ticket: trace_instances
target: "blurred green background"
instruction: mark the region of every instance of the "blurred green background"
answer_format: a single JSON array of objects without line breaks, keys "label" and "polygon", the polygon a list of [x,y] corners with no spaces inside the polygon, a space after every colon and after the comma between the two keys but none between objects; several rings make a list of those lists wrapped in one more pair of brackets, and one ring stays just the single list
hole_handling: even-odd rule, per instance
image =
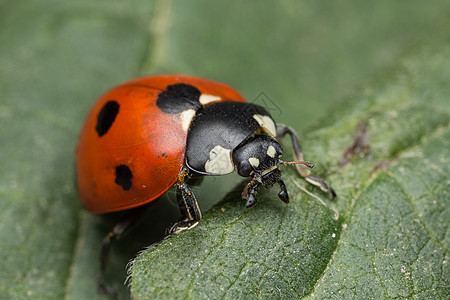
[{"label": "blurred green background", "polygon": [[[0,299],[30,298],[35,299],[77,299],[90,294],[95,286],[96,258],[100,241],[114,221],[115,216],[105,220],[85,213],[80,206],[74,185],[73,154],[79,129],[89,108],[100,94],[110,87],[136,76],[160,73],[183,73],[221,81],[234,87],[250,101],[261,101],[268,105],[277,120],[291,125],[301,133],[319,124],[339,105],[339,101],[355,91],[368,78],[375,76],[396,62],[404,54],[420,46],[449,40],[449,1],[291,1],[138,1],[81,1],[27,0],[21,1],[1,0],[0,8],[0,198]],[[156,203],[149,229],[138,231],[142,241],[130,238],[113,252],[111,278],[120,285],[125,276],[124,265],[140,247],[150,244],[177,215],[171,194],[169,201]],[[214,179],[197,191],[202,207],[206,208],[217,202],[238,178]]]}]

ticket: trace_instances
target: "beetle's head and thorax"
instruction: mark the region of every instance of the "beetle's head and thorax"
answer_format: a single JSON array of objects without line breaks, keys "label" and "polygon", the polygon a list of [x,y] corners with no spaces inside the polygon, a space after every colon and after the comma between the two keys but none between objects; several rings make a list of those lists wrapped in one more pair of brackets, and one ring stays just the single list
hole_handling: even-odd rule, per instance
[{"label": "beetle's head and thorax", "polygon": [[278,195],[282,201],[288,203],[289,199],[285,184],[281,179],[280,165],[297,163],[298,162],[287,163],[281,160],[283,150],[277,139],[277,126],[271,116],[264,108],[254,104],[237,102],[222,102],[202,108],[194,117],[190,126],[187,142],[186,159],[186,165],[197,174],[206,175],[225,175],[234,171],[244,177],[253,177],[247,185],[242,195],[247,201],[246,207],[250,207],[256,204],[256,193],[259,186],[269,187],[279,183],[281,190]]}]

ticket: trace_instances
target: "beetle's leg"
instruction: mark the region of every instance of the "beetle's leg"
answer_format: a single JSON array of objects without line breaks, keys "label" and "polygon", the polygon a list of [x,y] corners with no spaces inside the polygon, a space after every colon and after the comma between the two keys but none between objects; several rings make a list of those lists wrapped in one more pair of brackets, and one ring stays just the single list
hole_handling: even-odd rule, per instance
[{"label": "beetle's leg", "polygon": [[322,191],[326,192],[330,192],[332,196],[332,199],[334,199],[337,195],[333,188],[332,188],[330,184],[329,184],[323,179],[318,177],[312,176],[308,176],[304,178],[306,179],[305,180],[311,184],[319,187]]},{"label": "beetle's leg", "polygon": [[[291,138],[291,141],[293,149],[294,160],[297,161],[303,161],[304,159],[302,149],[299,142],[296,132],[291,128],[283,124],[277,124],[277,139],[281,139],[287,134],[289,134]],[[296,166],[298,172],[302,177],[306,178],[310,174],[310,170],[304,165],[298,164]]]},{"label": "beetle's leg", "polygon": [[[293,153],[295,161],[302,161],[304,160],[302,151],[296,132],[291,128],[283,124],[277,124],[277,139],[282,139],[286,134],[290,135],[293,149]],[[310,176],[310,171],[305,165],[297,164],[296,167],[299,174],[308,182],[321,188],[325,192],[331,192],[332,198],[336,198],[336,194],[334,190],[324,179],[314,176]]]},{"label": "beetle's leg", "polygon": [[254,179],[248,183],[244,190],[242,194],[242,198],[246,200],[246,208],[250,208],[256,205],[257,201],[256,194],[257,190],[261,184],[260,182]]},{"label": "beetle's leg", "polygon": [[278,183],[280,186],[280,192],[278,194],[279,198],[285,203],[289,203],[289,195],[287,191],[287,189],[285,183],[280,179],[278,182]]},{"label": "beetle's leg", "polygon": [[98,291],[103,294],[108,294],[115,299],[118,296],[116,290],[107,284],[105,282],[105,272],[107,267],[108,257],[109,251],[113,240],[118,240],[127,233],[129,229],[139,221],[144,214],[148,205],[144,205],[127,211],[123,217],[113,228],[106,236],[103,240],[100,255],[100,274],[97,281],[98,285]]},{"label": "beetle's leg", "polygon": [[180,173],[176,186],[177,194],[177,200],[180,210],[182,217],[179,221],[172,225],[167,231],[167,235],[174,235],[184,230],[192,228],[198,224],[202,217],[201,212],[196,199],[194,195],[191,190],[190,186],[187,184],[187,180],[193,175],[185,165]]}]

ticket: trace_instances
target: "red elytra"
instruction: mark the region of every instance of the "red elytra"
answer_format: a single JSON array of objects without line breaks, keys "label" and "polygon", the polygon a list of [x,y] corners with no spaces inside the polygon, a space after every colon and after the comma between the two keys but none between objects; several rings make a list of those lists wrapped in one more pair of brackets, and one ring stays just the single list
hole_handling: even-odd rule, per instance
[{"label": "red elytra", "polygon": [[[218,82],[190,76],[168,75],[158,75],[139,78],[129,81],[110,90],[100,97],[89,113],[81,132],[76,152],[77,185],[82,203],[87,210],[94,213],[104,213],[128,209],[146,204],[158,198],[174,185],[185,160],[186,141],[189,123],[194,114],[174,113],[165,113],[156,104],[159,95],[173,84],[185,84],[196,87],[207,99],[203,105],[229,100],[241,102],[247,102],[238,92],[228,86]],[[125,183],[117,179],[117,172],[123,173]]]}]

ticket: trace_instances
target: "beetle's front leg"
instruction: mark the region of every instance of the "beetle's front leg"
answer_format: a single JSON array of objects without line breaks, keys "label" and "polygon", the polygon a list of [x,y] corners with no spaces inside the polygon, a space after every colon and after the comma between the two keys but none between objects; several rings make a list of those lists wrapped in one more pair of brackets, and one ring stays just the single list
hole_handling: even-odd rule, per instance
[{"label": "beetle's front leg", "polygon": [[246,208],[250,208],[256,205],[257,201],[258,201],[256,197],[257,190],[261,184],[259,181],[253,180],[249,182],[245,188],[242,194],[242,198],[246,200]]},{"label": "beetle's front leg", "polygon": [[278,194],[279,198],[285,203],[289,203],[289,195],[287,191],[287,189],[285,183],[280,179],[278,182],[278,183],[280,186],[280,192]]},{"label": "beetle's front leg", "polygon": [[188,168],[184,166],[181,171],[176,185],[177,196],[177,200],[180,211],[182,215],[182,218],[171,226],[167,231],[167,235],[174,235],[180,233],[181,231],[189,229],[195,227],[202,218],[201,212],[196,199],[190,187],[187,183],[188,180],[192,175]]},{"label": "beetle's front leg", "polygon": [[[325,192],[330,192],[333,199],[337,196],[333,188],[324,179],[314,176],[310,176],[310,171],[305,165],[297,164],[296,167],[299,174],[309,183],[319,187]],[[303,154],[296,132],[291,128],[283,124],[277,124],[277,139],[282,139],[286,134],[290,134],[293,149],[294,159],[297,161],[303,161]]]}]

